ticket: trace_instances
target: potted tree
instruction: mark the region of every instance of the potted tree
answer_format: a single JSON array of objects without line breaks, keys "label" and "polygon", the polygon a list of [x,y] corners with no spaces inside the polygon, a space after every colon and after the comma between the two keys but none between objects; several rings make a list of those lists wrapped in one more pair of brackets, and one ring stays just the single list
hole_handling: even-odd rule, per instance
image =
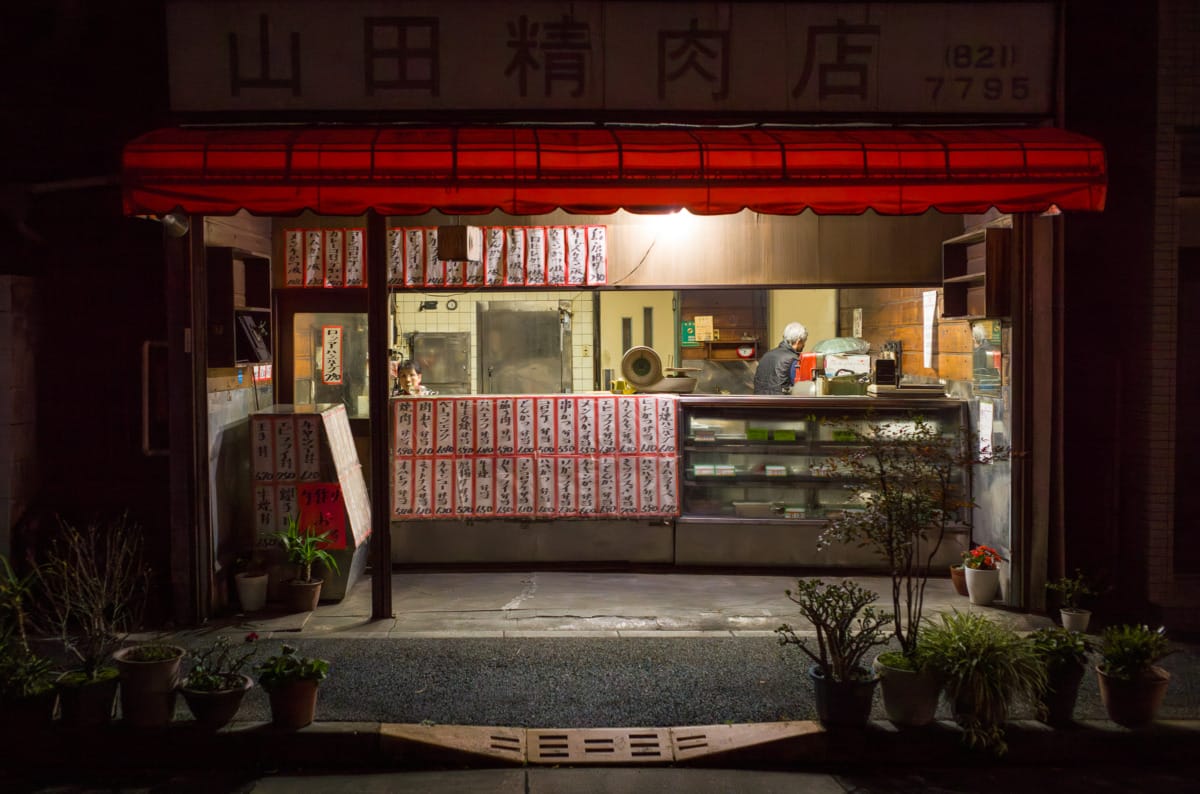
[{"label": "potted tree", "polygon": [[1066,725],[1072,722],[1080,685],[1088,660],[1088,655],[1093,649],[1091,642],[1081,634],[1059,627],[1049,627],[1036,630],[1028,636],[1035,653],[1045,668],[1046,684],[1038,710],[1039,715],[1050,725]]},{"label": "potted tree", "polygon": [[312,573],[314,564],[321,563],[337,574],[339,569],[336,561],[322,545],[329,542],[329,532],[318,533],[312,528],[300,530],[298,518],[288,516],[285,530],[275,534],[286,553],[288,561],[297,565],[297,577],[285,583],[285,601],[294,612],[315,610],[320,597],[322,579],[314,578]]},{"label": "potted tree", "polygon": [[284,644],[279,654],[272,656],[261,662],[255,668],[259,682],[268,693],[273,723],[278,729],[296,730],[314,722],[318,686],[328,675],[329,663],[325,660],[300,656],[295,647]]},{"label": "potted tree", "polygon": [[986,545],[978,545],[963,553],[963,564],[968,595],[971,603],[979,605],[990,605],[999,594],[999,564],[1005,560],[994,548]]},{"label": "potted tree", "polygon": [[1099,651],[1100,659],[1097,669],[1101,698],[1112,721],[1125,727],[1133,728],[1145,725],[1153,721],[1163,701],[1170,679],[1169,673],[1156,663],[1173,652],[1162,627],[1151,629],[1145,625],[1118,625],[1106,628],[1101,635]]},{"label": "potted tree", "polygon": [[992,621],[980,613],[955,613],[941,615],[941,621],[931,623],[923,633],[923,646],[928,664],[940,673],[956,721],[964,731],[964,739],[968,746],[990,750],[1001,756],[1006,751],[1003,727],[1012,704],[1023,700],[1036,704],[1045,688],[1046,671],[1032,644],[1012,630]]},{"label": "potted tree", "polygon": [[5,556],[0,555],[0,712],[6,715],[7,726],[19,729],[46,727],[52,721],[57,698],[53,685],[56,675],[51,661],[33,651],[29,642],[27,629],[29,601],[35,574],[32,570],[22,575],[15,571]]},{"label": "potted tree", "polygon": [[817,579],[798,580],[796,591],[786,590],[786,596],[799,607],[800,614],[812,624],[816,633],[816,651],[786,623],[776,629],[781,644],[796,646],[813,661],[808,673],[813,684],[818,717],[823,724],[832,727],[862,727],[869,718],[877,676],[863,664],[864,657],[871,648],[886,644],[888,635],[884,629],[891,621],[891,614],[878,614],[871,605],[879,598],[876,594],[849,580],[834,584],[827,584]]},{"label": "potted tree", "polygon": [[1046,585],[1047,589],[1061,594],[1060,614],[1062,626],[1070,631],[1083,632],[1087,630],[1091,614],[1090,610],[1081,608],[1080,603],[1083,598],[1096,595],[1089,582],[1078,567],[1073,577],[1063,577]]},{"label": "potted tree", "polygon": [[181,692],[198,725],[208,730],[217,730],[228,724],[236,714],[244,696],[254,685],[253,679],[243,671],[257,650],[253,644],[258,636],[251,632],[244,637],[249,649],[237,649],[225,635],[218,638],[209,646],[191,654],[193,660],[189,671],[181,686]]},{"label": "potted tree", "polygon": [[82,531],[60,517],[58,535],[49,545],[43,563],[34,569],[38,589],[34,624],[60,641],[65,652],[76,659],[78,666],[65,672],[56,680],[63,724],[73,728],[93,727],[110,722],[118,685],[118,670],[109,663],[111,654],[140,622],[151,573],[142,563],[142,540],[139,527],[124,514],[113,521],[89,523]]},{"label": "potted tree", "polygon": [[892,631],[900,650],[883,653],[874,661],[888,718],[899,725],[920,726],[934,721],[941,683],[923,661],[920,650],[923,604],[932,564],[952,524],[969,524],[971,501],[960,484],[963,470],[986,459],[973,457],[974,446],[962,435],[946,435],[921,416],[912,416],[910,422],[899,424],[870,420],[864,425],[842,422],[836,431],[853,443],[841,454],[827,461],[830,471],[843,476],[856,507],[832,518],[820,534],[819,544],[852,543],[872,549],[885,563],[891,578]]}]

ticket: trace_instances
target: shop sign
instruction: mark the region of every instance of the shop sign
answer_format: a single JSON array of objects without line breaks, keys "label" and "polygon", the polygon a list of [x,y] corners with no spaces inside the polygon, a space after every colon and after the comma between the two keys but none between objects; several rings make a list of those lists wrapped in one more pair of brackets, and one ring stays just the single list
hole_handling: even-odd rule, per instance
[{"label": "shop sign", "polygon": [[720,113],[962,114],[1053,114],[1058,3],[948,3],[636,2],[629,0],[418,0],[388,3],[377,0],[169,1],[166,9],[172,110],[179,112],[262,111],[476,111],[585,110]]}]

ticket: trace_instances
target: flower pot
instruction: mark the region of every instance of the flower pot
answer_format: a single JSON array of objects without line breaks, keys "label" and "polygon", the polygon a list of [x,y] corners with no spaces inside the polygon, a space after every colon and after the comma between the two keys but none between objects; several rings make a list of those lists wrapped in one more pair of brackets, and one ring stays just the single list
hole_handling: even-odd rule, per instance
[{"label": "flower pot", "polygon": [[1134,728],[1146,725],[1153,721],[1163,701],[1170,679],[1170,673],[1158,666],[1152,666],[1145,676],[1131,680],[1123,680],[1110,677],[1097,668],[1101,698],[1112,721],[1125,727]]},{"label": "flower pot", "polygon": [[239,602],[244,613],[260,612],[265,606],[266,602],[269,577],[267,573],[239,573],[234,576]]},{"label": "flower pot", "polygon": [[284,603],[290,612],[297,612],[312,611],[316,609],[320,595],[322,580],[315,580],[311,583],[293,579],[285,583],[283,593]]},{"label": "flower pot", "polygon": [[878,678],[871,676],[863,680],[837,681],[826,678],[818,666],[814,665],[809,668],[809,675],[814,688],[816,708],[820,722],[830,728],[853,727],[862,727],[869,721],[873,697]]},{"label": "flower pot", "polygon": [[59,696],[61,724],[69,729],[90,729],[109,724],[112,718],[119,682],[117,669],[105,668],[94,681],[76,681],[79,671],[69,671],[60,676],[55,683]]},{"label": "flower pot", "polygon": [[969,599],[972,604],[983,605],[990,605],[996,598],[999,588],[999,569],[984,569],[964,568]]},{"label": "flower pot", "polygon": [[968,592],[965,577],[965,568],[961,565],[949,566],[951,582],[954,588],[957,593],[962,596],[968,596]]},{"label": "flower pot", "polygon": [[245,693],[254,686],[253,679],[246,675],[239,675],[240,685],[226,689],[214,690],[198,690],[190,688],[186,679],[180,689],[189,708],[200,727],[209,730],[217,730],[229,724],[237,713]]},{"label": "flower pot", "polygon": [[876,658],[873,663],[873,668],[880,681],[879,685],[885,710],[889,720],[898,725],[916,727],[930,724],[935,718],[942,684],[939,676],[933,671],[914,671],[886,666]]},{"label": "flower pot", "polygon": [[297,730],[314,722],[319,681],[303,679],[274,685],[268,691],[273,726],[283,730]]},{"label": "flower pot", "polygon": [[1052,666],[1047,669],[1047,687],[1042,696],[1042,704],[1045,709],[1044,721],[1050,725],[1071,725],[1080,686],[1085,669],[1082,664],[1069,663]]},{"label": "flower pot", "polygon": [[1077,608],[1062,608],[1060,611],[1062,626],[1069,631],[1082,633],[1086,631],[1090,620],[1091,611]]},{"label": "flower pot", "polygon": [[180,663],[186,651],[182,647],[170,646],[177,653],[171,658],[143,661],[136,658],[138,645],[120,649],[112,655],[120,673],[121,710],[125,723],[133,727],[148,729],[166,727],[174,717],[176,689],[179,681]]}]

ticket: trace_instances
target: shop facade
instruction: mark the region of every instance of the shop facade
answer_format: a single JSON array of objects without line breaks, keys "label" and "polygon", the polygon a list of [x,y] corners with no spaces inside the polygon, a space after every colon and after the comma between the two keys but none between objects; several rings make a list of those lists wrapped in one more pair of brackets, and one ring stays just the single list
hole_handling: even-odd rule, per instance
[{"label": "shop facade", "polygon": [[[388,400],[388,361],[404,349],[405,304],[433,313],[441,302],[524,296],[574,301],[558,311],[572,325],[571,357],[553,394],[601,393],[614,345],[605,343],[604,296],[634,288],[670,292],[677,306],[693,291],[837,291],[825,337],[866,336],[876,346],[905,333],[904,371],[965,388],[966,428],[978,432],[982,404],[999,441],[1018,452],[1000,479],[974,494],[989,518],[975,525],[1014,557],[1008,603],[1039,607],[1050,545],[1059,542],[1045,512],[1053,469],[1052,416],[1040,391],[1052,365],[1035,341],[1049,335],[1054,275],[1061,267],[1063,214],[1104,208],[1105,154],[1094,140],[1055,128],[1057,4],[973,4],[953,16],[934,66],[883,57],[929,29],[915,22],[942,7],[867,4],[842,8],[788,4],[811,46],[779,40],[775,64],[741,64],[729,54],[773,3],[733,3],[723,11],[680,3],[653,4],[663,37],[643,70],[661,75],[656,97],[630,76],[625,91],[595,77],[635,66],[619,56],[631,3],[575,4],[545,25],[546,58],[543,91],[496,74],[461,88],[427,77],[457,64],[452,33],[470,18],[519,37],[536,35],[521,10],[464,2],[429,16],[379,19],[340,5],[337,26],[368,30],[365,61],[424,72],[427,79],[339,78],[320,68],[313,88],[301,90],[297,76],[266,78],[281,46],[295,59],[311,57],[303,15],[264,16],[233,2],[215,19],[197,3],[167,4],[177,112],[208,121],[236,109],[253,112],[253,127],[187,126],[151,132],[126,146],[123,182],[127,213],[182,219],[189,230],[168,240],[168,261],[191,279],[192,306],[175,330],[191,327],[191,357],[175,352],[169,368],[194,384],[190,417],[173,412],[173,430],[204,422],[236,427],[240,411],[214,416],[212,394],[223,391],[247,413],[265,403],[321,403],[317,387],[339,386],[370,479],[372,528],[371,559],[376,571],[395,563],[645,561],[680,564],[823,565],[828,561],[779,554],[820,518],[760,522],[783,536],[743,558],[727,554],[754,525],[736,521],[695,546],[681,545],[683,482],[656,511],[615,508],[603,518],[560,510],[570,523],[522,515],[449,517],[437,515],[436,498],[414,510],[397,465],[398,402]],[[218,571],[244,538],[231,530],[242,494],[234,431],[221,434],[233,456],[227,468],[211,467],[189,512],[172,523],[188,554]],[[377,104],[382,93],[403,122],[377,125],[278,126],[275,111],[327,104],[337,85],[341,102]],[[497,256],[448,261],[430,253],[432,234],[452,227],[497,231]],[[1002,354],[992,395],[973,396],[971,324],[986,321]],[[644,220],[689,210],[701,253],[658,244],[667,237]],[[783,99],[739,95],[737,69],[795,74]],[[945,271],[945,246],[991,250],[990,237],[1004,238],[1003,252],[971,274]],[[476,341],[468,339],[462,382],[468,395],[490,394]],[[258,41],[259,76],[214,87],[213,75],[245,63],[236,53]],[[753,358],[774,344],[789,310],[784,303],[760,322]],[[207,576],[201,563],[193,593],[201,613],[220,602],[220,578]],[[724,88],[691,60],[667,64],[677,50],[715,58]],[[984,29],[1028,57],[1016,74],[1007,44],[965,45]],[[494,110],[501,82],[529,101],[519,110]],[[601,124],[553,125],[573,106],[607,119]],[[671,453],[677,477],[697,479],[681,438]],[[390,614],[388,582],[376,582],[375,613]],[[198,54],[217,32],[228,61]],[[543,263],[561,233],[562,273]],[[352,360],[362,385],[348,392],[342,372]],[[334,348],[304,341],[337,327]],[[572,267],[572,235],[584,241],[578,274]],[[319,357],[336,348],[336,384]],[[727,353],[707,339],[706,367]],[[984,69],[975,95],[962,69]],[[688,351],[673,338],[663,346],[682,362]],[[959,80],[959,100],[941,91],[940,82]],[[965,120],[963,128],[927,124],[932,118]],[[918,321],[889,319],[889,310],[920,314]],[[705,315],[673,315],[670,329]],[[207,531],[185,539],[194,517]],[[820,128],[818,122],[838,119],[851,128]],[[257,319],[260,339],[240,329]],[[811,126],[778,123],[800,114]],[[888,81],[906,72],[905,91]],[[592,52],[592,34],[609,49]]]}]

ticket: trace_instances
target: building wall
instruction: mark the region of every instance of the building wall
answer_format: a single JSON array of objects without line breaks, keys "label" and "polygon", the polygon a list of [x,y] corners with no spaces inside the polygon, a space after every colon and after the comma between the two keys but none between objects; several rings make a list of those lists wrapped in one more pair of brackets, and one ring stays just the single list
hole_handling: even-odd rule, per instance
[{"label": "building wall", "polygon": [[34,358],[36,348],[35,331],[35,283],[33,277],[5,275],[0,277],[0,555],[9,556],[13,554],[12,531],[34,496],[38,460],[36,440],[37,398]]},{"label": "building wall", "polygon": [[1179,130],[1200,126],[1200,35],[1200,3],[1195,0],[1164,0],[1159,3],[1158,38],[1158,73],[1153,265],[1149,296],[1153,313],[1147,340],[1148,405],[1145,419],[1144,478],[1141,484],[1145,507],[1144,515],[1148,598],[1162,608],[1164,622],[1171,628],[1200,629],[1200,576],[1180,572],[1174,564],[1175,533],[1200,533],[1200,527],[1183,525],[1175,516],[1176,466],[1177,411],[1191,409],[1176,400],[1180,348],[1177,327],[1180,255],[1182,228],[1197,221],[1195,214],[1185,215],[1185,205],[1179,201],[1181,164]]}]

